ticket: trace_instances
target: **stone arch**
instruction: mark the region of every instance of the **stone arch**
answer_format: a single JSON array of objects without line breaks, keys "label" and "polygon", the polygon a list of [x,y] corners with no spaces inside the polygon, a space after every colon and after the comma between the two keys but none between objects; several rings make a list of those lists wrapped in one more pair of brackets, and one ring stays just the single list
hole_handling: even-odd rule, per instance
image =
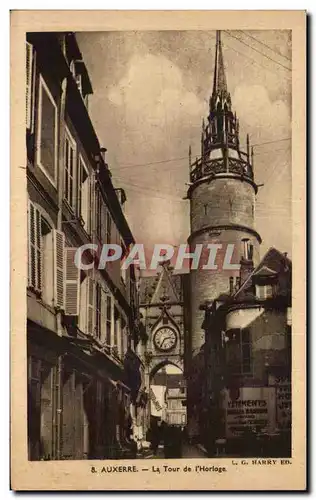
[{"label": "stone arch", "polygon": [[151,367],[149,375],[149,380],[151,381],[152,379],[159,370],[165,366],[170,365],[172,365],[179,369],[183,372],[184,370],[183,363],[180,358],[176,360],[172,359],[166,359],[162,360],[157,360],[154,365],[154,366]]}]

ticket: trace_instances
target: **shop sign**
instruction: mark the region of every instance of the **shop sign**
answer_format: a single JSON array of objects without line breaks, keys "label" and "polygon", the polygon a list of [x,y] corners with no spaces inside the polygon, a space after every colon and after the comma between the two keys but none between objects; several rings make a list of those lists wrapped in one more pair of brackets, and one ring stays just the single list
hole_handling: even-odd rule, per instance
[{"label": "shop sign", "polygon": [[238,437],[247,432],[253,431],[258,433],[262,432],[267,433],[274,433],[276,429],[276,421],[275,417],[276,411],[276,395],[274,387],[241,387],[239,391],[238,398],[231,399],[229,390],[226,389],[223,401],[225,413],[226,431],[226,438],[231,438]]}]

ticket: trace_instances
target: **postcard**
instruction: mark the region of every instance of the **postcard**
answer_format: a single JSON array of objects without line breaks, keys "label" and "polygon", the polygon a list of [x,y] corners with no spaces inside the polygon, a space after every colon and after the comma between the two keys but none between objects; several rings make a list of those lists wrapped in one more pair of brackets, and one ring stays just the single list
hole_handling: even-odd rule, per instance
[{"label": "postcard", "polygon": [[306,124],[306,12],[295,11],[15,11],[11,13],[11,479],[12,490],[192,490],[273,491],[306,489]]}]

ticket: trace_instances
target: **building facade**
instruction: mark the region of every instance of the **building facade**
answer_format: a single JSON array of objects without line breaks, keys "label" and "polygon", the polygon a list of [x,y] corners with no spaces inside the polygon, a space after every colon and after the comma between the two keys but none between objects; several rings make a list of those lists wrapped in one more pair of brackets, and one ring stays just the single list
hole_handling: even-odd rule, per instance
[{"label": "building facade", "polygon": [[[186,363],[186,375],[188,379],[188,413],[189,432],[192,438],[199,433],[195,409],[201,397],[201,385],[198,378],[203,364],[203,347],[205,340],[205,333],[202,326],[205,313],[199,307],[207,300],[212,302],[219,294],[227,292],[230,275],[238,276],[238,265],[242,257],[252,260],[256,265],[259,261],[259,246],[262,240],[254,227],[254,209],[257,187],[254,179],[253,158],[248,135],[246,151],[241,148],[239,134],[239,121],[232,107],[231,97],[227,87],[220,31],[216,34],[215,62],[212,94],[209,103],[209,111],[206,124],[203,119],[201,137],[201,156],[195,161],[191,162],[191,151],[189,151],[190,163],[190,184],[187,195],[190,202],[190,215],[191,233],[188,240],[192,254],[202,244],[204,249],[209,245],[217,246],[216,266],[212,265],[207,268],[203,268],[207,263],[203,256],[197,269],[190,269],[190,303],[191,321],[188,356]],[[227,256],[231,270],[225,269]],[[235,267],[233,271],[231,264]]]},{"label": "building facade", "polygon": [[[26,135],[27,157],[28,227],[27,347],[28,353],[28,439],[30,460],[112,458],[131,454],[132,414],[137,402],[142,366],[135,350],[138,340],[137,318],[138,310],[135,274],[132,266],[124,272],[118,260],[100,266],[102,245],[116,243],[126,249],[135,241],[123,213],[124,191],[114,189],[110,171],[105,159],[105,149],[100,146],[89,116],[88,101],[92,91],[92,85],[75,37],[73,33],[28,33],[26,44],[27,85],[26,92]],[[75,263],[76,251],[84,245],[91,246],[81,255],[82,265],[78,267]]]},{"label": "building facade", "polygon": [[165,387],[164,403],[165,409],[164,419],[167,424],[175,426],[186,427],[186,382],[182,374],[168,373],[167,374],[166,367],[162,367],[153,378],[153,384],[161,387]]},{"label": "building facade", "polygon": [[[159,370],[168,365],[173,365],[181,371],[182,386],[185,387],[185,381],[183,373],[184,363],[185,340],[188,328],[184,302],[184,294],[185,282],[189,275],[175,274],[168,260],[161,264],[158,274],[154,276],[140,277],[140,293],[139,297],[141,321],[144,333],[143,341],[139,344],[137,352],[145,366],[145,385],[149,391],[151,385],[159,382],[159,386],[167,387],[166,382],[170,375],[163,382],[156,379],[162,376]],[[149,397],[147,416],[147,430],[150,425],[150,413],[151,403]],[[181,405],[181,412],[186,414],[186,408]],[[172,397],[167,390],[166,395],[171,401]],[[185,400],[185,395],[182,390],[181,398]],[[172,410],[168,405],[166,411]]]},{"label": "building facade", "polygon": [[[203,390],[203,398],[199,412],[201,433],[205,445],[211,453],[215,452],[216,439],[226,440],[226,452],[235,455],[247,453],[254,456],[291,456],[291,260],[284,254],[271,247],[256,268],[242,281],[236,283],[230,279],[230,293],[221,295],[214,301],[205,305],[205,320],[203,325],[206,335],[204,369],[207,374]],[[243,275],[242,267],[239,275]]]}]

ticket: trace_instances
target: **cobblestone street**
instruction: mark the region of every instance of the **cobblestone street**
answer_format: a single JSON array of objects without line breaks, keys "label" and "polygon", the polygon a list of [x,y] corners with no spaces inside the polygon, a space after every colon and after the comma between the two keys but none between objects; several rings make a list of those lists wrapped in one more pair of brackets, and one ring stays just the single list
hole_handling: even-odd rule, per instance
[{"label": "cobblestone street", "polygon": [[[182,447],[182,456],[177,458],[205,458],[207,457],[206,452],[205,452],[200,448],[198,446],[189,444],[190,443],[185,443]],[[165,459],[164,453],[164,449],[163,445],[159,445],[158,451],[156,455],[152,454],[154,453],[149,454],[146,458],[151,459]]]}]

